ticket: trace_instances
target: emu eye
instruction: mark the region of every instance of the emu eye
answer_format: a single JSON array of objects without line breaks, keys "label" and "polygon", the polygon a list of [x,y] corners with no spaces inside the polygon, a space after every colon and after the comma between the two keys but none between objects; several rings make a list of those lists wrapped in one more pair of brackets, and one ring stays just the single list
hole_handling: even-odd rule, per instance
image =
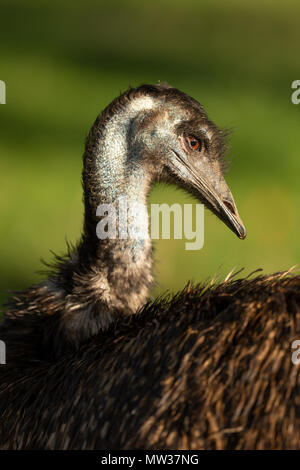
[{"label": "emu eye", "polygon": [[190,135],[186,137],[186,142],[187,140],[188,145],[192,150],[196,150],[200,152],[201,152],[202,148],[202,144],[201,140],[198,139],[193,136]]}]

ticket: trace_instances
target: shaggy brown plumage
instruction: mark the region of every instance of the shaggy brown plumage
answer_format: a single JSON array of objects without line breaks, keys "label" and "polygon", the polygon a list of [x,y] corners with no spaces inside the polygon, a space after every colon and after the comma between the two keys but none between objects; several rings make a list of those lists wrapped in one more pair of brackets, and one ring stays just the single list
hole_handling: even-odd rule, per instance
[{"label": "shaggy brown plumage", "polygon": [[0,448],[45,449],[294,449],[300,448],[300,367],[291,362],[291,343],[300,337],[300,276],[291,277],[278,275],[225,282],[218,286],[189,287],[170,301],[165,299],[146,306],[139,315],[121,318],[106,332],[99,334],[73,354],[69,354],[57,361],[41,360],[38,352],[36,358],[39,362],[24,362],[22,356],[0,369]]}]

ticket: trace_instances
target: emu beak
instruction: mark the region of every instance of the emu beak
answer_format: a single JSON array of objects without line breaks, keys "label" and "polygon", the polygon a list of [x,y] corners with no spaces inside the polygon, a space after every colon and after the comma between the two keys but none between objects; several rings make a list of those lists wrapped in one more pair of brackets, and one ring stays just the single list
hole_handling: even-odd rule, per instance
[{"label": "emu beak", "polygon": [[246,229],[239,215],[234,199],[223,177],[216,187],[213,187],[204,179],[198,176],[197,181],[194,186],[196,190],[200,192],[200,197],[208,208],[234,232],[240,239],[244,239],[246,236]]},{"label": "emu beak", "polygon": [[241,239],[246,238],[246,229],[239,215],[234,199],[228,186],[223,176],[211,167],[211,165],[206,162],[199,163],[197,169],[181,157],[180,154],[173,150],[179,164],[181,174],[184,174],[184,179],[192,189],[193,194],[199,199],[221,220]]},{"label": "emu beak", "polygon": [[246,229],[239,214],[233,197],[224,179],[223,187],[224,186],[226,187],[226,191],[218,194],[218,193],[213,196],[217,211],[216,214],[240,239],[245,239],[246,235]]}]

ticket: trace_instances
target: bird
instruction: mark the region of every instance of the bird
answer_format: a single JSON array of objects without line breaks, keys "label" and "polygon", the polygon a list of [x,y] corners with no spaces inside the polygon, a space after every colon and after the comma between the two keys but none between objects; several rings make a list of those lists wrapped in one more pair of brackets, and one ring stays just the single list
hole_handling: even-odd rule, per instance
[{"label": "bird", "polygon": [[[298,411],[299,373],[290,356],[290,345],[299,330],[300,277],[287,272],[236,279],[232,273],[219,286],[216,282],[189,285],[175,296],[149,301],[152,282],[152,246],[150,236],[139,236],[148,232],[147,198],[151,187],[157,181],[175,184],[193,195],[221,220],[241,239],[245,238],[246,230],[224,176],[226,133],[210,121],[205,110],[195,99],[165,83],[131,88],[117,98],[98,116],[87,137],[83,159],[84,220],[82,237],[76,247],[69,247],[65,257],[57,257],[47,279],[25,291],[14,294],[8,303],[0,330],[0,339],[6,343],[7,361],[0,369],[0,449],[159,449],[298,448],[300,433]],[[130,222],[136,237],[123,237],[122,219],[116,222],[116,238],[98,238],[99,208],[114,204],[124,196],[129,204],[139,202],[140,213],[132,213]]]},{"label": "bird", "polygon": [[[237,210],[235,202],[223,175],[224,159],[226,148],[225,132],[215,126],[208,118],[204,109],[195,99],[163,82],[157,85],[144,85],[121,94],[98,116],[87,137],[83,161],[84,222],[81,240],[74,250],[70,249],[66,257],[57,260],[56,267],[45,281],[13,298],[5,315],[8,324],[11,320],[24,318],[29,326],[29,318],[46,317],[53,325],[54,335],[47,343],[58,344],[53,348],[58,356],[61,350],[75,348],[100,331],[106,329],[118,315],[131,315],[139,311],[148,299],[153,280],[152,271],[152,245],[148,230],[147,198],[152,185],[158,181],[173,183],[187,190],[200,200],[241,238],[246,237],[246,231]],[[132,214],[130,222],[133,232],[142,228],[146,236],[122,238],[123,220],[117,221],[117,237],[100,239],[97,234],[99,219],[96,212],[100,205],[116,204],[120,197],[125,198],[128,205],[139,202],[139,212]],[[15,322],[9,328],[13,331],[18,328]],[[46,335],[53,329],[49,325]]]}]

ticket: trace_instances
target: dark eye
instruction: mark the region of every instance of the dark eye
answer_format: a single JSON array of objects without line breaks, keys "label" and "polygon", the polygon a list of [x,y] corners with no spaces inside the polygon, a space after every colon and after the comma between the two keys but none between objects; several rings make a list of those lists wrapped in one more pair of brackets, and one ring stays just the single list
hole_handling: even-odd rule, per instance
[{"label": "dark eye", "polygon": [[202,144],[201,140],[198,139],[193,136],[190,135],[186,137],[187,142],[189,146],[192,150],[196,150],[200,152],[201,152],[202,148]]}]

